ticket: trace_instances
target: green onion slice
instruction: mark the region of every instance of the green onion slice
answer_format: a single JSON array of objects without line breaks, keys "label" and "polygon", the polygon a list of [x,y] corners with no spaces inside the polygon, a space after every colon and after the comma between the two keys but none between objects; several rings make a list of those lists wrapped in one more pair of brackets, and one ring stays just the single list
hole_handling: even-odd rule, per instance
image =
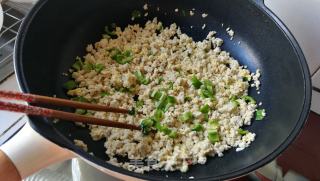
[{"label": "green onion slice", "polygon": [[249,133],[249,131],[248,130],[244,130],[240,128],[238,130],[238,134],[243,135],[245,135]]},{"label": "green onion slice", "polygon": [[266,114],[265,111],[265,109],[257,109],[255,115],[255,120],[263,120]]},{"label": "green onion slice", "polygon": [[138,100],[135,105],[136,105],[137,110],[138,109],[141,109],[143,106],[144,105],[144,101],[142,100]]},{"label": "green onion slice", "polygon": [[186,112],[179,116],[179,120],[183,122],[186,122],[192,120],[194,116],[193,115],[189,110],[188,112]]},{"label": "green onion slice", "polygon": [[192,131],[197,131],[195,132],[203,131],[204,128],[203,127],[201,124],[196,124],[192,129]]},{"label": "green onion slice", "polygon": [[220,137],[217,131],[209,131],[208,133],[208,137],[209,141],[213,144],[219,141],[220,141]]},{"label": "green onion slice", "polygon": [[148,79],[138,70],[139,71],[135,71],[134,74],[139,82],[141,84],[146,85],[150,83],[150,80]]},{"label": "green onion slice", "polygon": [[102,97],[108,96],[111,95],[107,92],[101,92],[100,95]]},{"label": "green onion slice", "polygon": [[123,65],[124,64],[131,62],[133,58],[132,53],[130,50],[125,50],[127,51],[122,52],[118,49],[117,48],[113,48],[111,51],[111,58],[118,63]]},{"label": "green onion slice", "polygon": [[83,115],[87,113],[87,110],[83,109],[76,109],[75,112],[77,114]]},{"label": "green onion slice", "polygon": [[255,99],[250,96],[243,96],[242,98],[245,102],[254,104],[257,102],[254,100]]},{"label": "green onion slice", "polygon": [[199,89],[201,87],[202,83],[196,76],[192,76],[191,81],[192,85],[197,89]]},{"label": "green onion slice", "polygon": [[105,69],[105,65],[101,64],[98,64],[94,65],[94,67],[95,71],[99,73],[104,69]]},{"label": "green onion slice", "polygon": [[214,94],[215,94],[212,82],[208,80],[204,80],[203,82],[203,86],[202,84],[200,92],[201,97],[206,98],[214,98]]},{"label": "green onion slice", "polygon": [[147,134],[151,131],[153,124],[154,126],[154,120],[150,119],[152,118],[149,118],[142,120],[140,124],[141,130],[142,128],[142,132],[143,134]]},{"label": "green onion slice", "polygon": [[68,90],[71,90],[77,87],[77,83],[75,81],[71,80],[67,81],[67,82],[63,84],[63,87]]},{"label": "green onion slice", "polygon": [[153,118],[157,121],[161,121],[164,117],[164,112],[161,110],[157,109],[154,114]]},{"label": "green onion slice", "polygon": [[136,10],[135,9],[132,13],[132,18],[136,18],[134,19],[139,18],[142,16],[140,11]]},{"label": "green onion slice", "polygon": [[208,104],[205,105],[200,108],[200,112],[204,113],[208,113],[210,110],[210,108]]}]

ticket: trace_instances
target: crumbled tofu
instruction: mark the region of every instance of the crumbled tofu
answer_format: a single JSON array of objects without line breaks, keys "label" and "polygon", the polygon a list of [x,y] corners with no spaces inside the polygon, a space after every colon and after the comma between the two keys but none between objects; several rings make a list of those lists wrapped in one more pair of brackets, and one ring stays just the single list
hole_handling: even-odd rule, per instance
[{"label": "crumbled tofu", "polygon": [[253,82],[253,87],[256,87],[256,90],[259,90],[260,88],[260,80],[259,79],[261,75],[260,73],[260,69],[257,69],[256,72],[252,77],[254,84]]},{"label": "crumbled tofu", "polygon": [[74,139],[74,144],[82,149],[87,152],[88,150],[87,144],[85,144],[82,140]]},{"label": "crumbled tofu", "polygon": [[53,121],[53,123],[57,124],[60,120],[56,118],[54,118]]},{"label": "crumbled tofu", "polygon": [[70,75],[67,73],[62,73],[62,75],[68,77]]},{"label": "crumbled tofu", "polygon": [[208,15],[209,14],[203,13],[202,16],[202,18],[206,18]]},{"label": "crumbled tofu", "polygon": [[[137,105],[137,99],[144,102],[137,109],[144,114],[130,115],[90,111],[93,117],[118,121],[124,123],[139,125],[142,120],[154,114],[157,106],[156,102],[150,98],[152,92],[166,89],[166,94],[175,98],[175,103],[165,111],[161,124],[165,125],[172,130],[179,132],[175,138],[171,138],[161,132],[145,135],[138,131],[93,125],[88,125],[92,139],[96,141],[106,139],[105,143],[106,153],[110,159],[109,163],[137,173],[142,173],[154,170],[161,170],[186,172],[195,164],[205,164],[208,157],[223,156],[224,152],[230,149],[241,151],[250,145],[255,140],[255,133],[250,132],[243,136],[238,134],[238,129],[245,125],[250,125],[257,105],[248,103],[241,98],[248,94],[249,85],[248,81],[243,81],[243,77],[252,77],[252,86],[259,87],[260,70],[252,74],[246,66],[242,66],[227,52],[222,49],[223,40],[215,37],[216,32],[210,31],[204,40],[196,42],[186,34],[174,23],[167,27],[163,26],[156,18],[147,22],[145,26],[135,25],[129,25],[124,28],[116,27],[115,31],[117,37],[109,40],[105,38],[87,47],[87,53],[84,57],[84,62],[94,64],[104,64],[104,69],[99,73],[92,71],[76,70],[72,73],[72,77],[80,86],[67,92],[71,95],[85,98],[90,101],[94,99],[96,104],[131,109],[133,105]],[[210,108],[207,120],[217,120],[218,127],[219,141],[211,142],[208,137],[208,130],[210,126],[200,110],[202,106],[207,104]],[[203,98],[203,89],[196,89],[193,85],[191,80],[194,75],[202,82],[208,79],[213,85],[215,102],[210,98]],[[126,51],[130,57],[127,63],[114,61],[110,50],[118,48],[120,53]],[[130,162],[122,162],[116,159],[117,156],[127,156],[131,160],[138,160],[154,159],[153,164],[135,165]],[[179,118],[185,111],[191,111],[193,120],[189,122],[182,122]],[[191,129],[197,122],[203,126],[203,131],[197,132]],[[80,140],[74,140],[75,144],[87,151],[87,145]],[[232,95],[236,96],[237,100],[230,100]],[[143,76],[137,76],[138,69]],[[203,24],[202,29],[206,29],[206,24]],[[188,179],[195,179],[191,175]]]},{"label": "crumbled tofu", "polygon": [[173,11],[178,12],[180,10],[177,8]]},{"label": "crumbled tofu", "polygon": [[194,12],[190,10],[189,12],[190,16],[193,16],[194,14]]},{"label": "crumbled tofu", "polygon": [[148,10],[148,4],[144,4],[143,8],[144,10]]},{"label": "crumbled tofu", "polygon": [[231,40],[232,40],[234,36],[234,32],[229,26],[226,30],[228,34],[229,35]]}]

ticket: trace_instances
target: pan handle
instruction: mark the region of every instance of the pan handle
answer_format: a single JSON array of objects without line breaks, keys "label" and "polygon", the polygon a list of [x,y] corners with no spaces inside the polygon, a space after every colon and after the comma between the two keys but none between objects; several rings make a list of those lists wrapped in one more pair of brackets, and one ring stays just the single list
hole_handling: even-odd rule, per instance
[{"label": "pan handle", "polygon": [[70,151],[61,147],[60,147],[46,139],[32,129],[28,122],[27,122],[25,126],[12,138],[10,140],[0,147],[0,178],[5,181],[20,180],[53,163],[73,158],[75,155]]}]

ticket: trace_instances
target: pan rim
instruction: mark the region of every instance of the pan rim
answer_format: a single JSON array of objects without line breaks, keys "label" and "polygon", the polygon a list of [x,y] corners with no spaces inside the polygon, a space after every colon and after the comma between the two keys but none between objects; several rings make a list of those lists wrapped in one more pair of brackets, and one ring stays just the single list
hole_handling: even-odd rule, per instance
[{"label": "pan rim", "polygon": [[[310,73],[306,61],[305,57],[298,43],[290,31],[282,21],[270,10],[261,2],[256,2],[251,0],[247,3],[251,3],[271,20],[287,38],[289,42],[294,50],[297,57],[298,58],[304,81],[304,100],[301,112],[296,124],[291,132],[288,136],[281,144],[281,145],[268,155],[247,167],[241,168],[232,172],[212,177],[208,177],[196,178],[199,180],[221,180],[235,178],[250,172],[259,168],[273,160],[289,146],[296,138],[306,122],[310,110],[311,102],[311,94],[312,94]],[[14,50],[14,67],[20,90],[24,92],[30,92],[24,75],[22,63],[22,51],[26,33],[32,21],[42,6],[46,4],[49,0],[40,0],[28,14],[20,27]],[[65,139],[61,139],[61,135],[55,129],[54,131],[59,140],[54,140],[40,130],[33,123],[32,119],[28,119],[32,128],[46,138],[59,145],[77,153],[79,155],[85,159],[107,169],[129,176],[141,179],[150,179],[150,176],[143,175],[120,168],[104,162],[101,159],[95,158],[78,148],[69,141]],[[159,178],[151,178],[154,180],[162,180]]]}]

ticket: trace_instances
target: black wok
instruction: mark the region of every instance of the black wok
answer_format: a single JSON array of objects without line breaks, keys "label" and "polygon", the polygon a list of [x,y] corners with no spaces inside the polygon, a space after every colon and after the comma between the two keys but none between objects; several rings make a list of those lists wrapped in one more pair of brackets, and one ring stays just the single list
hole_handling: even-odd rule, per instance
[{"label": "black wok", "polygon": [[[129,0],[67,0],[40,0],[26,18],[21,27],[15,49],[15,65],[17,77],[22,91],[49,96],[67,97],[61,85],[68,79],[60,74],[66,72],[73,63],[76,56],[85,54],[85,45],[99,41],[103,32],[104,26],[114,22],[123,28],[131,22],[131,12],[137,9],[142,11],[142,7],[146,2],[150,5],[148,18],[144,17],[134,22],[142,24],[155,16],[166,25],[175,22],[180,26],[182,31],[191,36],[196,40],[202,40],[211,29],[217,31],[217,36],[224,40],[223,49],[229,51],[233,57],[253,71],[259,68],[262,72],[261,83],[261,95],[251,89],[250,94],[258,101],[262,101],[268,115],[262,122],[254,121],[248,129],[256,133],[256,140],[246,150],[239,152],[233,150],[227,151],[223,157],[210,158],[205,165],[195,165],[186,173],[175,172],[153,171],[140,174],[128,171],[105,162],[107,158],[103,144],[104,140],[96,142],[91,139],[86,128],[75,127],[72,123],[62,122],[54,124],[46,119],[38,117],[30,117],[30,123],[33,129],[46,138],[60,146],[68,149],[87,160],[106,169],[134,177],[150,180],[170,180],[187,179],[191,176],[200,180],[219,180],[228,179],[243,175],[256,169],[266,164],[274,159],[289,146],[302,128],[309,113],[311,94],[310,76],[304,56],[296,41],[284,24],[264,6],[262,0],[167,0],[153,0],[149,1]],[[95,156],[88,154],[77,147],[72,143],[74,138],[81,139],[88,143],[89,151],[93,152]],[[225,30],[229,25],[235,32],[235,37],[231,41]],[[174,13],[175,8],[187,10],[186,17],[181,13]],[[195,7],[195,16],[190,17],[187,12]],[[210,14],[206,18],[200,17],[203,12]],[[206,23],[206,28],[202,31],[201,26]],[[155,11],[158,6],[161,11]]]}]

